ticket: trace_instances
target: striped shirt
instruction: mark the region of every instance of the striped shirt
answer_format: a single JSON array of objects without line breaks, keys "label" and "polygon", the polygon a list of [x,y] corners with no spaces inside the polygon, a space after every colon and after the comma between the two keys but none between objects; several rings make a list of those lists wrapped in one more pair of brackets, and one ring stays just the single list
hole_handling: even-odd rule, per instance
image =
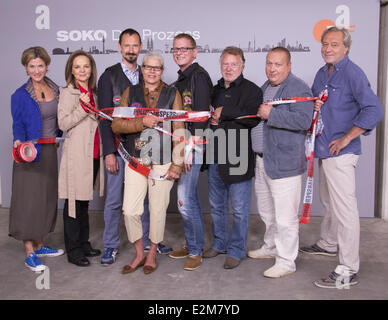
[{"label": "striped shirt", "polygon": [[[263,129],[264,125],[264,121],[260,121],[260,122],[257,126],[252,129],[251,134],[252,144],[252,148],[255,153],[263,153],[264,139],[264,134]],[[274,86],[269,85],[265,91],[264,94],[263,98],[264,104],[266,100],[267,101],[272,100],[276,94],[278,90],[280,85]]]}]

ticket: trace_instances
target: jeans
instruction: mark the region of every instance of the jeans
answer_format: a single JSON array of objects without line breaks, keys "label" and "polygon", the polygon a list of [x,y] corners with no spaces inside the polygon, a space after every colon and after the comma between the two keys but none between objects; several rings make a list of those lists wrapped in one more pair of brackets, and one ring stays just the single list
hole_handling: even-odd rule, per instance
[{"label": "jeans", "polygon": [[105,227],[103,237],[104,248],[118,248],[120,245],[120,239],[119,235],[120,231],[120,219],[121,215],[123,198],[124,176],[124,170],[125,162],[121,157],[117,155],[116,157],[118,162],[119,168],[117,174],[112,174],[105,169],[105,173],[107,177],[106,188],[106,196],[104,210],[104,215]]},{"label": "jeans", "polygon": [[186,240],[186,245],[188,248],[189,254],[200,256],[205,243],[204,238],[204,225],[202,211],[199,198],[198,189],[198,180],[201,167],[202,164],[193,164],[189,172],[185,173],[183,172],[178,182],[177,194],[178,198],[178,208],[182,216],[183,227]]},{"label": "jeans", "polygon": [[[251,191],[251,179],[237,183],[228,184],[223,182],[218,173],[218,164],[210,164],[208,170],[209,192],[209,200],[211,209],[212,225],[212,229],[214,237],[212,248],[218,252],[225,253],[229,256],[234,258],[240,260],[246,256],[246,251],[250,209]],[[229,227],[229,211],[228,200],[230,200],[232,210],[233,220],[232,229],[230,234]]]}]

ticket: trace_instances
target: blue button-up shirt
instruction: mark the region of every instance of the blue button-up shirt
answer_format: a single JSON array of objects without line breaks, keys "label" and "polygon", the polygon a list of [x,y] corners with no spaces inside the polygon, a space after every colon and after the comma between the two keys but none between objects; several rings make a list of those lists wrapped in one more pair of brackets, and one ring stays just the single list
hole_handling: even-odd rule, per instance
[{"label": "blue button-up shirt", "polygon": [[121,66],[124,73],[127,77],[131,83],[133,85],[137,85],[139,82],[139,68],[138,64],[137,67],[135,71],[131,71],[123,62],[121,62]]},{"label": "blue button-up shirt", "polygon": [[[320,69],[316,74],[312,88],[313,95],[318,96],[320,92],[326,89],[328,90],[328,98],[321,108],[321,113],[324,126],[323,132],[315,139],[315,149],[314,153],[317,158],[327,158],[332,157],[329,152],[329,143],[334,140],[341,138],[354,126],[367,130],[364,135],[369,134],[376,126],[382,118],[383,109],[379,100],[372,90],[368,80],[364,72],[346,56],[340,62],[334,65],[332,73],[328,75],[329,67],[328,63]],[[350,142],[347,146],[340,151],[339,155],[352,153],[353,154],[361,154],[361,143],[360,136]]]}]

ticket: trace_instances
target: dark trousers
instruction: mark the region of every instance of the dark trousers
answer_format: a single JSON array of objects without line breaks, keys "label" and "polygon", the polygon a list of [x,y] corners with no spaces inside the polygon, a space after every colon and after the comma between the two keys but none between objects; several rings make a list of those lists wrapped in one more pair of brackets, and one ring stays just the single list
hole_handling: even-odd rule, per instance
[{"label": "dark trousers", "polygon": [[84,256],[84,252],[89,250],[91,246],[89,241],[89,220],[88,211],[89,201],[82,201],[76,200],[76,218],[73,218],[68,215],[68,198],[65,201],[63,212],[64,232],[65,248],[69,259],[70,258],[76,259]]},{"label": "dark trousers", "polygon": [[[65,201],[63,212],[64,234],[65,248],[69,259],[77,259],[83,257],[85,252],[90,251],[91,247],[89,240],[89,218],[88,213],[89,201],[76,200],[76,218],[69,217],[68,204],[68,198]],[[95,181],[99,167],[99,159],[94,159],[94,171],[93,182]]]}]

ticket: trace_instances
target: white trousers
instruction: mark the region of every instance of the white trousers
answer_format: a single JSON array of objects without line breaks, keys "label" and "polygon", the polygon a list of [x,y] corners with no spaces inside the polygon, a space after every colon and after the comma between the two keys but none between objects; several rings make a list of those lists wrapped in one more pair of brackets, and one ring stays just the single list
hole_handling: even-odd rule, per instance
[{"label": "white trousers", "polygon": [[275,263],[291,271],[296,271],[295,260],[297,258],[299,245],[299,224],[298,213],[301,197],[302,175],[278,179],[272,179],[266,175],[264,168],[264,163],[262,158],[256,155],[255,182],[255,192],[257,196],[258,207],[261,218],[266,226],[266,231],[264,237],[264,244],[262,248],[268,255],[273,255],[277,258]]},{"label": "white trousers", "polygon": [[[172,189],[174,182],[173,180],[163,180],[161,181],[149,179],[125,165],[125,181],[124,190],[123,211],[125,224],[129,241],[132,243],[142,238],[143,234],[141,216],[144,210],[144,200],[148,190],[150,218],[150,224],[149,237],[152,242],[156,244],[163,241],[165,227],[166,213],[169,204],[171,187]],[[152,169],[161,175],[166,174],[170,166],[170,163],[163,165],[154,165]]]},{"label": "white trousers", "polygon": [[359,253],[360,231],[359,213],[357,205],[355,179],[355,168],[357,164],[359,156],[352,154],[346,154],[341,156],[319,160],[319,177],[320,199],[325,210],[325,214],[321,226],[321,239],[317,242],[318,246],[328,251],[335,252],[338,246],[340,269],[347,270],[350,274],[359,272]]}]

